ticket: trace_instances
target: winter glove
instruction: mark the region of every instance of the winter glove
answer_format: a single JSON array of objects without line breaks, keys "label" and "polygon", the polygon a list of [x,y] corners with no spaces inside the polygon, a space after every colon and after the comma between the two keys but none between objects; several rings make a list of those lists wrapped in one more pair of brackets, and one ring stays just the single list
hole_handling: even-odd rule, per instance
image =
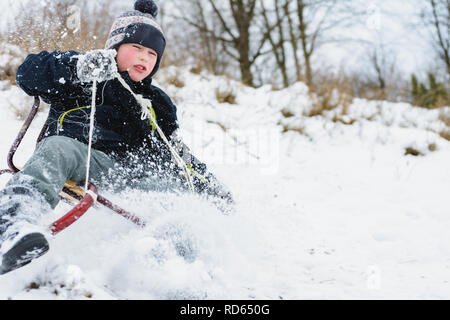
[{"label": "winter glove", "polygon": [[117,72],[117,65],[115,59],[117,53],[116,50],[111,49],[109,50],[93,50],[77,56],[78,57],[77,66],[77,75],[79,79],[82,83],[91,82],[95,80],[98,82],[114,79]]},{"label": "winter glove", "polygon": [[210,173],[206,176],[207,183],[205,187],[204,192],[209,195],[215,197],[216,197],[224,201],[229,205],[235,204],[234,203],[234,201],[232,197],[231,193],[224,185],[219,182],[215,176]]},{"label": "winter glove", "polygon": [[207,195],[207,197],[212,204],[220,211],[225,214],[230,214],[236,211],[235,203],[231,194],[224,186],[220,184],[214,176],[210,174],[207,174],[208,183],[206,187],[203,192]]}]

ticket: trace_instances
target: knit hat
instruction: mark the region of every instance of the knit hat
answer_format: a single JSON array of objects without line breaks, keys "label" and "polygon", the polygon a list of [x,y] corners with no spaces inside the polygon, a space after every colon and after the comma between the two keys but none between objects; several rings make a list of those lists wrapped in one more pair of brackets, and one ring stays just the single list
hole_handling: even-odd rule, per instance
[{"label": "knit hat", "polygon": [[154,50],[157,54],[157,60],[155,66],[150,75],[150,77],[156,73],[159,67],[164,51],[166,43],[162,29],[155,19],[158,13],[158,8],[153,0],[137,0],[134,5],[135,11],[128,11],[116,18],[112,26],[107,40],[105,45],[105,49],[117,49],[121,44],[128,43],[136,43]]}]

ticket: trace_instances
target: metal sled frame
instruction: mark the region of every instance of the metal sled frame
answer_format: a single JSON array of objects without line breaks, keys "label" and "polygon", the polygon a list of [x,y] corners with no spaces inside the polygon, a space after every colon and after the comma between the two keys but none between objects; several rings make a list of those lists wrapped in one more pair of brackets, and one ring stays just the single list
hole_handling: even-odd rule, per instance
[{"label": "metal sled frame", "polygon": [[[79,202],[66,215],[54,222],[51,226],[51,231],[54,235],[66,228],[73,223],[79,218],[96,202],[101,204],[136,224],[143,227],[145,224],[141,219],[112,203],[112,202],[98,194],[96,186],[90,182],[88,188],[90,191],[86,192],[74,182],[69,180],[66,183],[61,193],[60,194],[61,198],[73,202]],[[15,174],[21,170],[15,166],[13,160],[14,155],[23,139],[30,125],[38,111],[40,104],[40,98],[36,96],[30,113],[24,123],[18,135],[14,141],[7,156],[7,161],[9,169],[0,170],[0,175],[6,173]],[[45,123],[37,139],[37,144],[41,141],[44,135],[48,125]]]}]

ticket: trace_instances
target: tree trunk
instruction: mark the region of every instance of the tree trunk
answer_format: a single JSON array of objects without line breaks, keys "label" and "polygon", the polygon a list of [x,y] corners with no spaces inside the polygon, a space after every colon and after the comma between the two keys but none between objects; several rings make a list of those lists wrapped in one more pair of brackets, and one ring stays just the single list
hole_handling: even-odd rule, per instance
[{"label": "tree trunk", "polygon": [[284,9],[284,13],[287,19],[289,30],[289,34],[290,38],[289,41],[291,45],[292,48],[296,71],[296,81],[301,81],[301,66],[300,61],[298,55],[298,40],[295,34],[294,27],[294,23],[290,14],[289,9],[289,5],[291,1],[292,0],[286,0],[286,1],[283,8]]},{"label": "tree trunk", "polygon": [[443,35],[442,27],[445,29],[447,23],[447,33],[449,32],[450,26],[448,20],[450,17],[450,1],[447,0],[447,16],[446,14],[447,21],[446,23],[441,21],[439,18],[437,4],[435,0],[429,0],[432,7],[433,19],[433,23],[435,28],[437,39],[437,45],[439,49],[439,54],[441,58],[444,62],[446,66],[448,75],[450,72],[450,45],[448,35],[446,39]]},{"label": "tree trunk", "polygon": [[239,63],[241,74],[242,82],[246,85],[250,86],[254,86],[254,80],[253,75],[251,69],[252,64],[250,56],[250,26],[254,16],[254,6],[252,10],[252,1],[254,2],[256,0],[252,0],[247,3],[244,3],[243,0],[229,0],[232,11],[233,16],[237,26],[239,34],[238,38],[236,39],[237,43],[236,48],[238,52],[239,58]]},{"label": "tree trunk", "polygon": [[[312,71],[310,58],[312,53],[312,50],[308,48],[307,24],[305,20],[305,11],[306,5],[303,0],[297,0],[297,10],[299,22],[300,37],[302,49],[303,54],[305,62],[305,76],[307,85],[311,88],[313,86],[312,79]],[[312,46],[309,47],[312,48]]]},{"label": "tree trunk", "polygon": [[[274,26],[271,26],[268,15],[268,12],[264,6],[264,1],[265,0],[261,1],[262,11],[262,15],[264,19],[267,35],[268,40],[271,45],[273,54],[276,62],[277,67],[281,73],[283,85],[284,89],[289,86],[289,81],[287,71],[286,58],[286,54],[284,46],[284,36],[283,21],[279,11],[279,0],[275,0],[276,22]],[[275,41],[270,33],[275,26],[278,31],[278,35],[279,39],[277,43]]]}]

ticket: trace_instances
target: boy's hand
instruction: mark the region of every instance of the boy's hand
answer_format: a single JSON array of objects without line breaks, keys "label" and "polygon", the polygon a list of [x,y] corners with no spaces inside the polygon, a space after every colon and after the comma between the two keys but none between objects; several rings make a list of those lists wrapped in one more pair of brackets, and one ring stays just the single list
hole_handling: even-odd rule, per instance
[{"label": "boy's hand", "polygon": [[117,53],[116,50],[111,49],[109,50],[93,50],[77,56],[78,59],[77,64],[77,75],[80,81],[84,83],[88,82],[92,82],[95,80],[98,82],[114,79],[117,72],[117,65],[115,59]]}]

